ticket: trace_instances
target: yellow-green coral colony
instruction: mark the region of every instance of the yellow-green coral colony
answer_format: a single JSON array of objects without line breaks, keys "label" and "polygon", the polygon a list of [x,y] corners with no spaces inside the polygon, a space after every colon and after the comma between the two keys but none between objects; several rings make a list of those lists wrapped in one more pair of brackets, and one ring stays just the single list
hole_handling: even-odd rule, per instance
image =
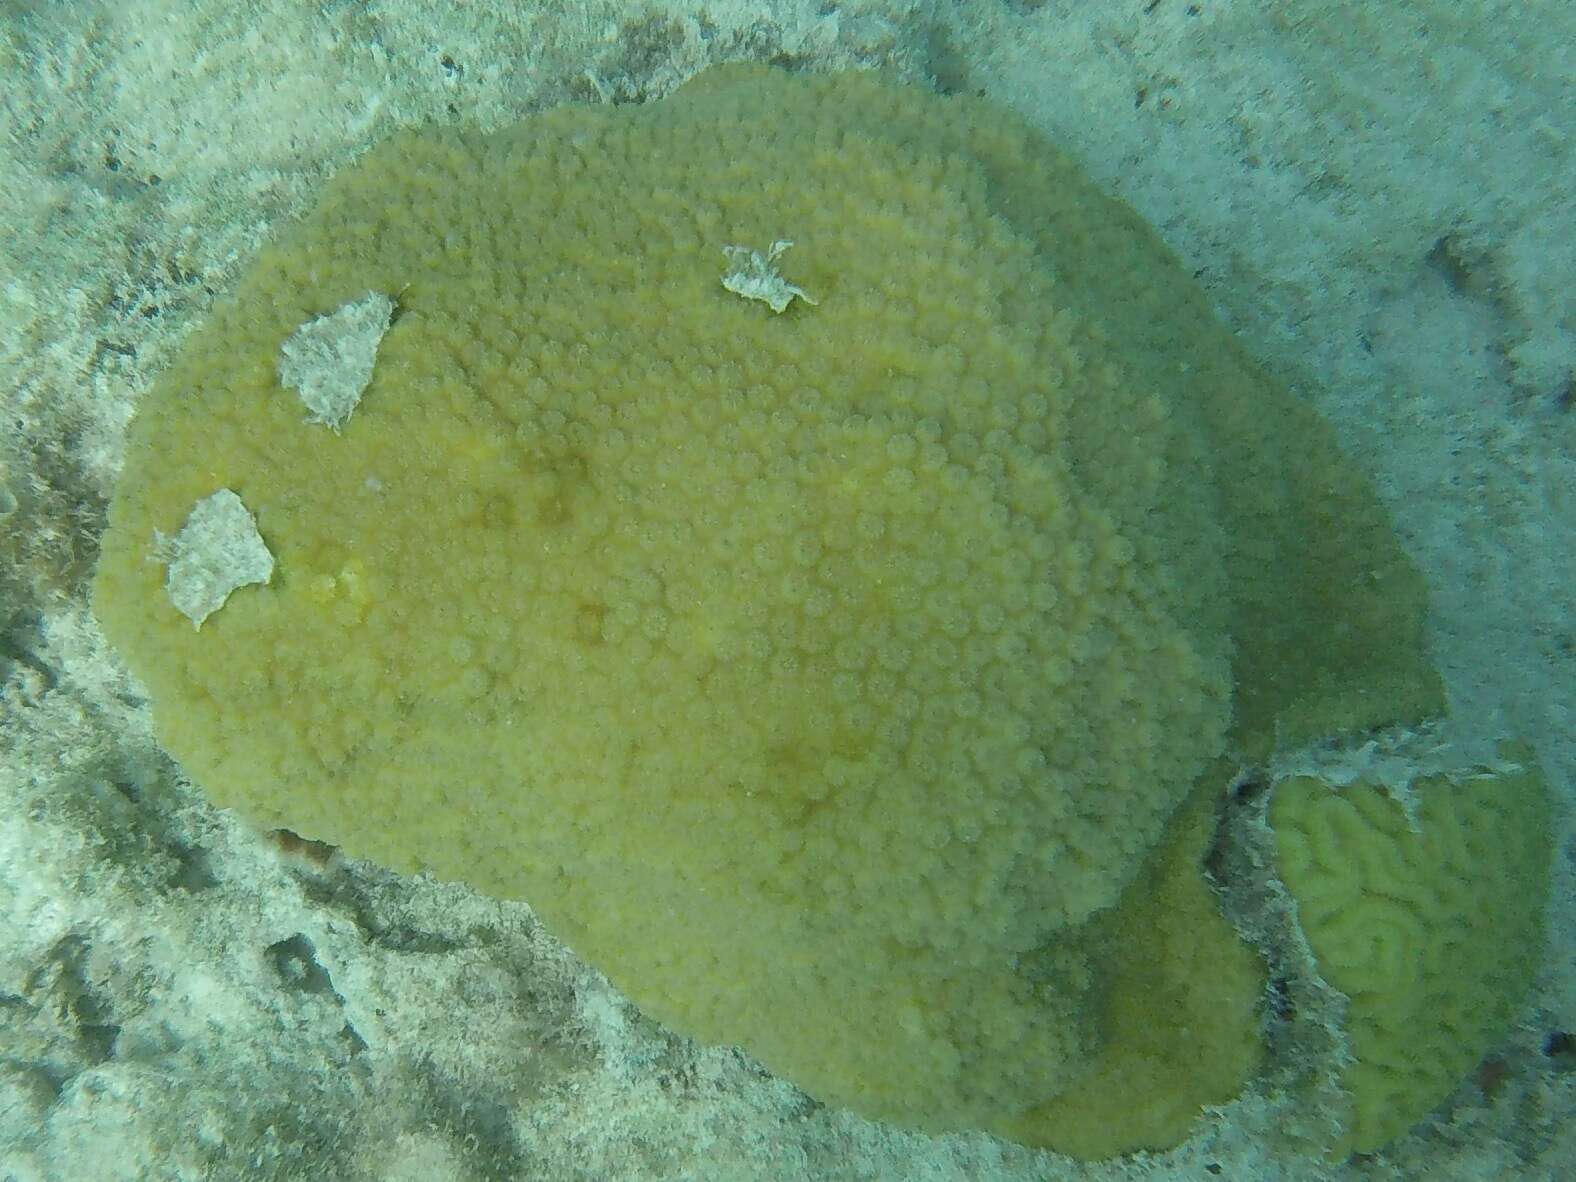
[{"label": "yellow-green coral colony", "polygon": [[1482,770],[1461,778],[1432,777],[1413,787],[1416,807],[1410,812],[1375,784],[1360,782],[1338,792],[1314,777],[1299,776],[1277,785],[1270,811],[1280,875],[1298,903],[1298,918],[1322,976],[1349,1000],[1344,1023],[1351,1058],[1341,1069],[1349,1107],[1339,1149],[1366,1152],[1380,1148],[1439,1103],[1509,1025],[1541,962],[1551,851],[1550,803],[1541,776],[1528,767],[1495,774]]},{"label": "yellow-green coral colony", "polygon": [[[730,66],[644,108],[559,109],[495,133],[435,129],[398,135],[332,180],[315,209],[265,251],[139,408],[95,588],[104,627],[151,690],[160,738],[218,802],[367,857],[529,901],[548,924],[653,1015],[700,1039],[737,1043],[820,1099],[924,1130],[983,1128],[1090,1156],[1177,1143],[1200,1108],[1235,1095],[1257,1062],[1259,963],[1212,908],[1198,868],[1210,817],[1183,801],[1273,745],[1434,712],[1440,691],[1420,645],[1423,591],[1368,487],[1317,418],[1254,367],[1153,233],[1028,128],[995,108],[855,76],[808,77]],[[270,581],[237,588],[197,629],[171,604],[150,547],[220,488],[238,495],[275,560]],[[360,404],[309,415],[280,378],[281,349],[304,327],[369,300],[394,300]],[[1134,1058],[1120,1036],[1138,1024],[1163,1052]]]}]

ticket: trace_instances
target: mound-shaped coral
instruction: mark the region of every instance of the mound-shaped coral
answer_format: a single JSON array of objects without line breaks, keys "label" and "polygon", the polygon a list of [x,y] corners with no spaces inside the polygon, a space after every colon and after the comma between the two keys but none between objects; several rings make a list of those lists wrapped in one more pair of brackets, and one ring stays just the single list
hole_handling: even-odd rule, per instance
[{"label": "mound-shaped coral", "polygon": [[1480,773],[1456,780],[1434,776],[1414,786],[1415,816],[1378,786],[1361,782],[1337,791],[1312,776],[1298,776],[1277,785],[1270,812],[1282,878],[1297,902],[1298,918],[1324,978],[1350,1000],[1343,1031],[1351,1054],[1341,1078],[1350,1103],[1337,1153],[1373,1151],[1405,1131],[1439,1103],[1504,1032],[1541,962],[1551,851],[1548,792],[1540,774],[1529,770],[1506,774]]},{"label": "mound-shaped coral", "polygon": [[1265,989],[1264,970],[1254,951],[1235,937],[1200,869],[1215,833],[1218,788],[1230,770],[1222,768],[1220,777],[1205,777],[1199,790],[1182,806],[1143,874],[1130,884],[1117,906],[1054,943],[1054,955],[1076,957],[1097,975],[1087,1016],[1095,1031],[1093,1055],[1069,1086],[1054,1097],[993,1128],[1028,1144],[1047,1145],[1078,1158],[1098,1159],[1132,1151],[1166,1149],[1184,1140],[1202,1106],[1234,1097],[1259,1064],[1262,1051],[1258,1007]]},{"label": "mound-shaped coral", "polygon": [[[365,856],[524,899],[652,1014],[705,1039],[738,1042],[821,1098],[929,1129],[993,1126],[1059,1094],[1090,1069],[1102,1035],[1088,995],[1102,973],[1076,935],[1136,880],[1196,777],[1222,752],[1264,750],[1271,736],[1402,717],[1434,705],[1437,688],[1417,645],[1421,590],[1366,486],[1313,415],[1254,369],[1150,232],[1032,133],[996,109],[852,77],[811,79],[743,67],[713,72],[650,108],[554,111],[497,134],[434,130],[398,136],[334,179],[316,209],[263,255],[139,409],[103,550],[96,600],[104,626],[151,689],[161,739],[218,801]],[[196,633],[165,599],[150,544],[221,487],[239,495],[278,562],[271,583],[241,588]],[[338,435],[310,418],[280,380],[280,348],[303,325],[371,294],[397,301],[368,385]],[[737,261],[761,255],[759,280],[815,299],[741,299]]]}]

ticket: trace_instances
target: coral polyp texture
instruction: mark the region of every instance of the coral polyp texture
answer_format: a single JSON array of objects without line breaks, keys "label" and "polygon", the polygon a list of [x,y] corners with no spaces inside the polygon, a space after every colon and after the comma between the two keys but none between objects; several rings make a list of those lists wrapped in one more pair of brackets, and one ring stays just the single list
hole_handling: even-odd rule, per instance
[{"label": "coral polyp texture", "polygon": [[[1422,715],[1438,707],[1438,684],[1420,649],[1423,591],[1367,485],[1313,413],[1255,368],[1154,234],[1027,127],[998,109],[854,76],[800,77],[743,66],[713,70],[651,106],[554,110],[502,131],[430,130],[400,134],[343,171],[213,313],[139,407],[104,543],[95,599],[105,629],[150,690],[160,739],[217,802],[356,854],[530,901],[546,922],[653,1016],[703,1040],[738,1043],[818,1098],[923,1130],[994,1128],[1034,1144],[1069,1144],[1053,1102],[1088,1087],[1143,1088],[1142,1105],[1170,1114],[1142,1134],[1081,1128],[1070,1148],[1087,1155],[1177,1142],[1201,1105],[1229,1100],[1252,1067],[1258,966],[1223,922],[1202,920],[1201,844],[1167,837],[1180,805],[1218,759],[1262,756],[1273,742]],[[151,545],[220,488],[240,497],[276,562],[271,582],[238,587],[198,632],[168,601]],[[281,382],[281,349],[300,328],[381,293],[394,307],[354,413],[330,431]],[[1124,1071],[1100,1004],[1127,971],[1184,1002],[1154,1012],[1173,1065]],[[769,263],[781,286],[814,297],[766,303],[729,289],[730,246],[792,242]],[[1233,1032],[1183,1020],[1216,993]]]}]

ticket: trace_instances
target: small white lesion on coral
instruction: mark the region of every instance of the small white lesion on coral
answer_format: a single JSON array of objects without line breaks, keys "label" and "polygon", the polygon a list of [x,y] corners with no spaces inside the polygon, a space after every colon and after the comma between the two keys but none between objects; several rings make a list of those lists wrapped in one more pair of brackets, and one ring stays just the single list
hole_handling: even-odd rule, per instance
[{"label": "small white lesion on coral", "polygon": [[234,491],[223,487],[195,504],[180,530],[172,537],[156,531],[151,559],[166,564],[166,592],[173,606],[199,629],[206,618],[223,606],[231,592],[242,586],[270,582],[275,560],[261,537],[252,514]]},{"label": "small white lesion on coral", "polygon": [[725,289],[744,298],[766,302],[775,313],[782,313],[795,297],[813,306],[819,303],[802,289],[787,282],[777,271],[776,261],[794,242],[779,239],[772,242],[765,254],[746,246],[728,245],[722,248],[730,263],[721,280]]},{"label": "small white lesion on coral", "polygon": [[278,369],[281,386],[295,389],[308,412],[307,423],[327,426],[337,434],[359,402],[371,380],[379,344],[390,326],[396,304],[393,298],[370,290],[357,300],[343,304],[333,312],[307,320],[282,344]]}]

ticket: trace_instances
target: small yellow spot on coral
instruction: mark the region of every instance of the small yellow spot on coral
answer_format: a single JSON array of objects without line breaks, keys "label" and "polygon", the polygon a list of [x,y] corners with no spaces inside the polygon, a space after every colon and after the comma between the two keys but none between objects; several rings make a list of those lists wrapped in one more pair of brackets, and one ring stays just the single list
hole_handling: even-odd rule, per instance
[{"label": "small yellow spot on coral", "polygon": [[364,565],[359,559],[350,559],[342,565],[337,573],[324,572],[313,577],[308,584],[308,593],[315,602],[335,609],[337,615],[346,622],[363,622],[372,598],[366,579]]}]

